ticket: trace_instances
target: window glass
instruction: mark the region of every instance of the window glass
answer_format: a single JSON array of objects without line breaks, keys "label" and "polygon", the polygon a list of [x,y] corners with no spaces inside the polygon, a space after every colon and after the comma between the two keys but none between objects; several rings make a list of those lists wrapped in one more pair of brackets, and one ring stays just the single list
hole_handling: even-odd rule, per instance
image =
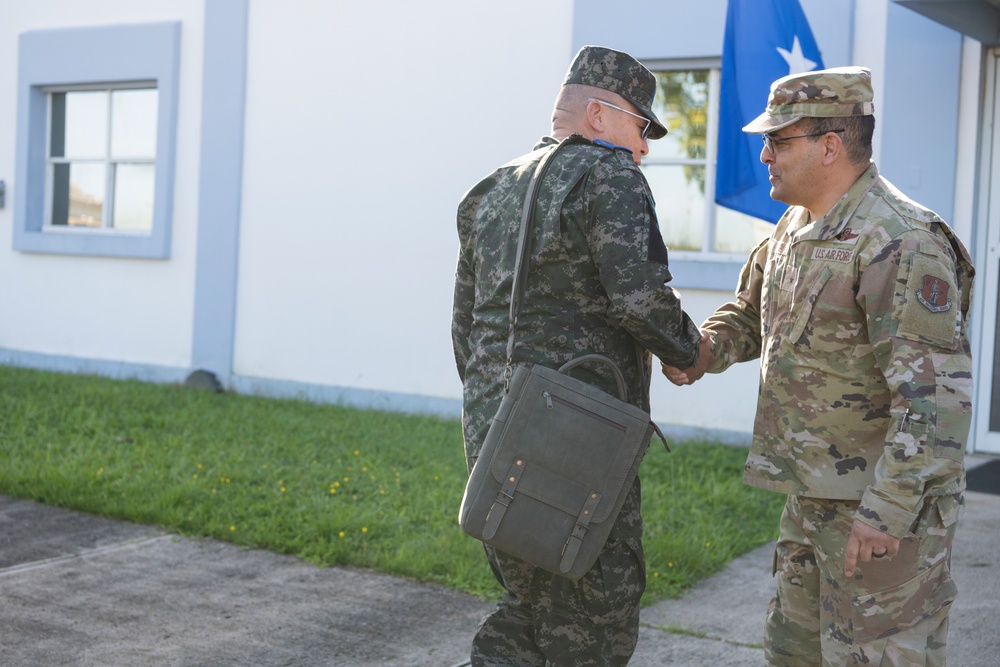
[{"label": "window glass", "polygon": [[649,154],[643,159],[642,168],[650,183],[662,234],[668,247],[675,251],[741,254],[748,252],[774,229],[770,223],[714,204],[715,142],[718,134],[717,128],[711,126],[710,119],[717,117],[719,68],[656,70],[657,85],[654,111],[668,129],[667,137],[649,142]]},{"label": "window glass", "polygon": [[116,167],[113,219],[112,226],[117,229],[139,231],[149,231],[152,227],[152,218],[155,178],[155,169],[153,165],[145,164],[123,164]]},{"label": "window glass", "polygon": [[691,171],[696,169],[703,172],[705,168],[676,165],[656,165],[644,167],[644,172],[654,194],[657,216],[661,233],[668,248],[675,250],[696,251],[701,248],[704,234],[704,197],[699,185],[703,178],[692,178]]},{"label": "window glass", "polygon": [[708,70],[670,71],[657,73],[658,88],[654,103],[654,111],[668,129],[667,137],[650,142],[648,158],[687,158],[704,160],[706,156],[706,138],[708,105],[709,101]]},{"label": "window glass", "polygon": [[[124,88],[116,89],[57,91],[50,93],[49,169],[50,181],[47,188],[50,195],[48,224],[55,227],[99,228],[138,232],[152,232],[154,207],[157,113],[158,98],[156,88]],[[105,206],[105,201],[110,197],[112,206]]]},{"label": "window glass", "polygon": [[72,158],[101,158],[105,152],[107,132],[107,102],[105,93],[101,91],[87,91],[62,93],[53,96],[52,156]]},{"label": "window glass", "polygon": [[54,166],[52,224],[85,227],[101,227],[105,194],[105,176],[103,164],[95,163],[65,163]]},{"label": "window glass", "polygon": [[151,157],[155,155],[156,145],[157,110],[157,91],[153,89],[141,89],[139,90],[117,90],[112,93],[112,121],[111,154],[112,158],[135,157]]}]

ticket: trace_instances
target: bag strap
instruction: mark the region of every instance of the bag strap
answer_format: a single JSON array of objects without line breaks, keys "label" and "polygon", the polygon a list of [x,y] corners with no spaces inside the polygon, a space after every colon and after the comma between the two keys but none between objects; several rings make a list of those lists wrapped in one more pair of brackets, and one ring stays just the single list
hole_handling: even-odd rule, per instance
[{"label": "bag strap", "polygon": [[[531,237],[538,194],[538,186],[554,156],[565,146],[573,142],[573,136],[560,142],[539,161],[529,183],[522,209],[521,220],[510,304],[509,332],[506,350],[507,358],[503,376],[505,393],[509,392],[509,384],[513,374],[513,359],[515,331],[523,303],[526,276],[530,259]],[[579,357],[568,362],[560,368],[559,372],[564,373],[579,364],[588,361],[602,361],[612,368],[618,387],[621,400],[628,401],[624,378],[616,363],[601,355],[593,354]],[[669,446],[658,426],[650,419],[650,424],[663,443],[666,451],[670,452]],[[636,342],[636,351],[640,370],[644,365],[639,346]]]},{"label": "bag strap", "polygon": [[531,230],[534,225],[534,216],[538,195],[538,186],[554,156],[565,146],[568,140],[564,140],[542,157],[535,169],[530,180],[523,205],[510,304],[509,331],[506,353],[507,359],[504,375],[504,390],[508,392],[510,379],[513,373],[513,359],[515,330],[522,307],[531,246]]},{"label": "bag strap", "polygon": [[[509,332],[506,350],[507,357],[504,375],[504,386],[505,394],[509,389],[509,383],[513,373],[513,354],[515,346],[515,331],[523,303],[526,278],[530,262],[531,232],[533,227],[538,195],[538,187],[548,166],[558,151],[566,145],[573,142],[572,137],[559,143],[540,160],[534,171],[529,183],[522,209],[521,220],[512,290],[510,303]],[[621,400],[627,401],[627,394],[624,378],[619,368],[615,363],[602,355],[588,355],[572,360],[558,370],[563,374],[580,363],[592,360],[601,360],[612,369],[617,383]],[[642,359],[637,345],[636,353],[641,368]]]},{"label": "bag strap", "polygon": [[623,401],[627,401],[627,394],[624,377],[619,368],[613,361],[603,355],[595,354],[587,354],[573,359],[562,365],[558,370],[559,373],[567,374],[570,370],[578,365],[591,361],[600,362],[611,369],[616,381],[619,393],[619,397]]}]

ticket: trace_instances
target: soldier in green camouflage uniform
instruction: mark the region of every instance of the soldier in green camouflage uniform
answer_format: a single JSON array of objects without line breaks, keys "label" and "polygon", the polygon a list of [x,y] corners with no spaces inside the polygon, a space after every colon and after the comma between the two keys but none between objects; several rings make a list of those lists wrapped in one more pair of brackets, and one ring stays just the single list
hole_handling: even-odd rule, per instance
[{"label": "soldier in green camouflage uniform", "polygon": [[907,198],[882,177],[870,159],[874,123],[870,72],[864,68],[840,68],[789,76],[773,83],[766,111],[743,129],[766,139],[760,158],[769,168],[773,198],[791,204],[770,237],[753,251],[741,274],[735,301],[721,307],[705,322],[700,364],[684,372],[664,366],[664,374],[678,385],[693,382],[705,371],[719,373],[735,363],[760,357],[760,389],[752,443],[745,469],[745,483],[788,494],[775,554],[777,591],[767,614],[765,646],[769,666],[943,665],[948,613],[957,591],[950,574],[951,542],[964,501],[963,453],[970,425],[972,378],[967,329],[974,271],[966,249],[941,217]]},{"label": "soldier in green camouflage uniform", "polygon": [[[552,136],[543,138],[530,153],[499,168],[469,191],[459,206],[457,220],[460,245],[456,274],[452,335],[458,371],[464,385],[463,424],[467,462],[471,470],[502,397],[511,292],[522,206],[530,178],[541,158],[562,143],[541,184],[524,300],[516,334],[515,364],[536,363],[555,368],[582,354],[599,353],[616,362],[625,377],[629,402],[648,411],[651,353],[672,364],[687,366],[697,361],[699,330],[681,308],[678,294],[666,285],[671,278],[648,184],[637,165],[648,150],[647,138],[664,137],[666,130],[650,109],[656,86],[652,73],[626,54],[599,47],[583,47],[571,65],[554,107]],[[473,641],[472,664],[568,667],[626,665],[637,641],[639,601],[645,585],[639,484],[636,480],[596,565],[576,583],[489,548],[490,563],[506,592],[495,610],[484,619]],[[584,365],[572,374],[615,394],[615,381],[605,370]]]}]

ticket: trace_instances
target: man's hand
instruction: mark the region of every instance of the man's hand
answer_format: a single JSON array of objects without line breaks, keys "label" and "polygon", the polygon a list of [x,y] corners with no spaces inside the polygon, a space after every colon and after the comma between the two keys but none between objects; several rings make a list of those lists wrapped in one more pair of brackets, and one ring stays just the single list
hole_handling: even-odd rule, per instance
[{"label": "man's hand", "polygon": [[682,370],[661,362],[661,370],[664,376],[674,384],[680,386],[692,384],[703,377],[708,367],[714,359],[710,351],[711,341],[708,332],[703,330],[699,344],[699,358],[697,364],[687,369]]},{"label": "man's hand", "polygon": [[898,553],[900,540],[887,533],[882,532],[860,521],[855,518],[847,545],[844,572],[847,577],[853,576],[857,561],[867,562],[894,557]]}]

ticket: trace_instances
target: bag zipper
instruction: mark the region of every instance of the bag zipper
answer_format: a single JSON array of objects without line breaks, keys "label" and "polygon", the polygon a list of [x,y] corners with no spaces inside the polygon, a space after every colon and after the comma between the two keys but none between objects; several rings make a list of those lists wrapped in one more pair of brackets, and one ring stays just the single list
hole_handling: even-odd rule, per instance
[{"label": "bag zipper", "polygon": [[624,426],[603,416],[581,407],[571,402],[550,393],[549,391],[545,390],[542,395],[546,402],[546,409],[553,409],[553,401],[569,409],[589,416],[623,432],[627,430]]}]

